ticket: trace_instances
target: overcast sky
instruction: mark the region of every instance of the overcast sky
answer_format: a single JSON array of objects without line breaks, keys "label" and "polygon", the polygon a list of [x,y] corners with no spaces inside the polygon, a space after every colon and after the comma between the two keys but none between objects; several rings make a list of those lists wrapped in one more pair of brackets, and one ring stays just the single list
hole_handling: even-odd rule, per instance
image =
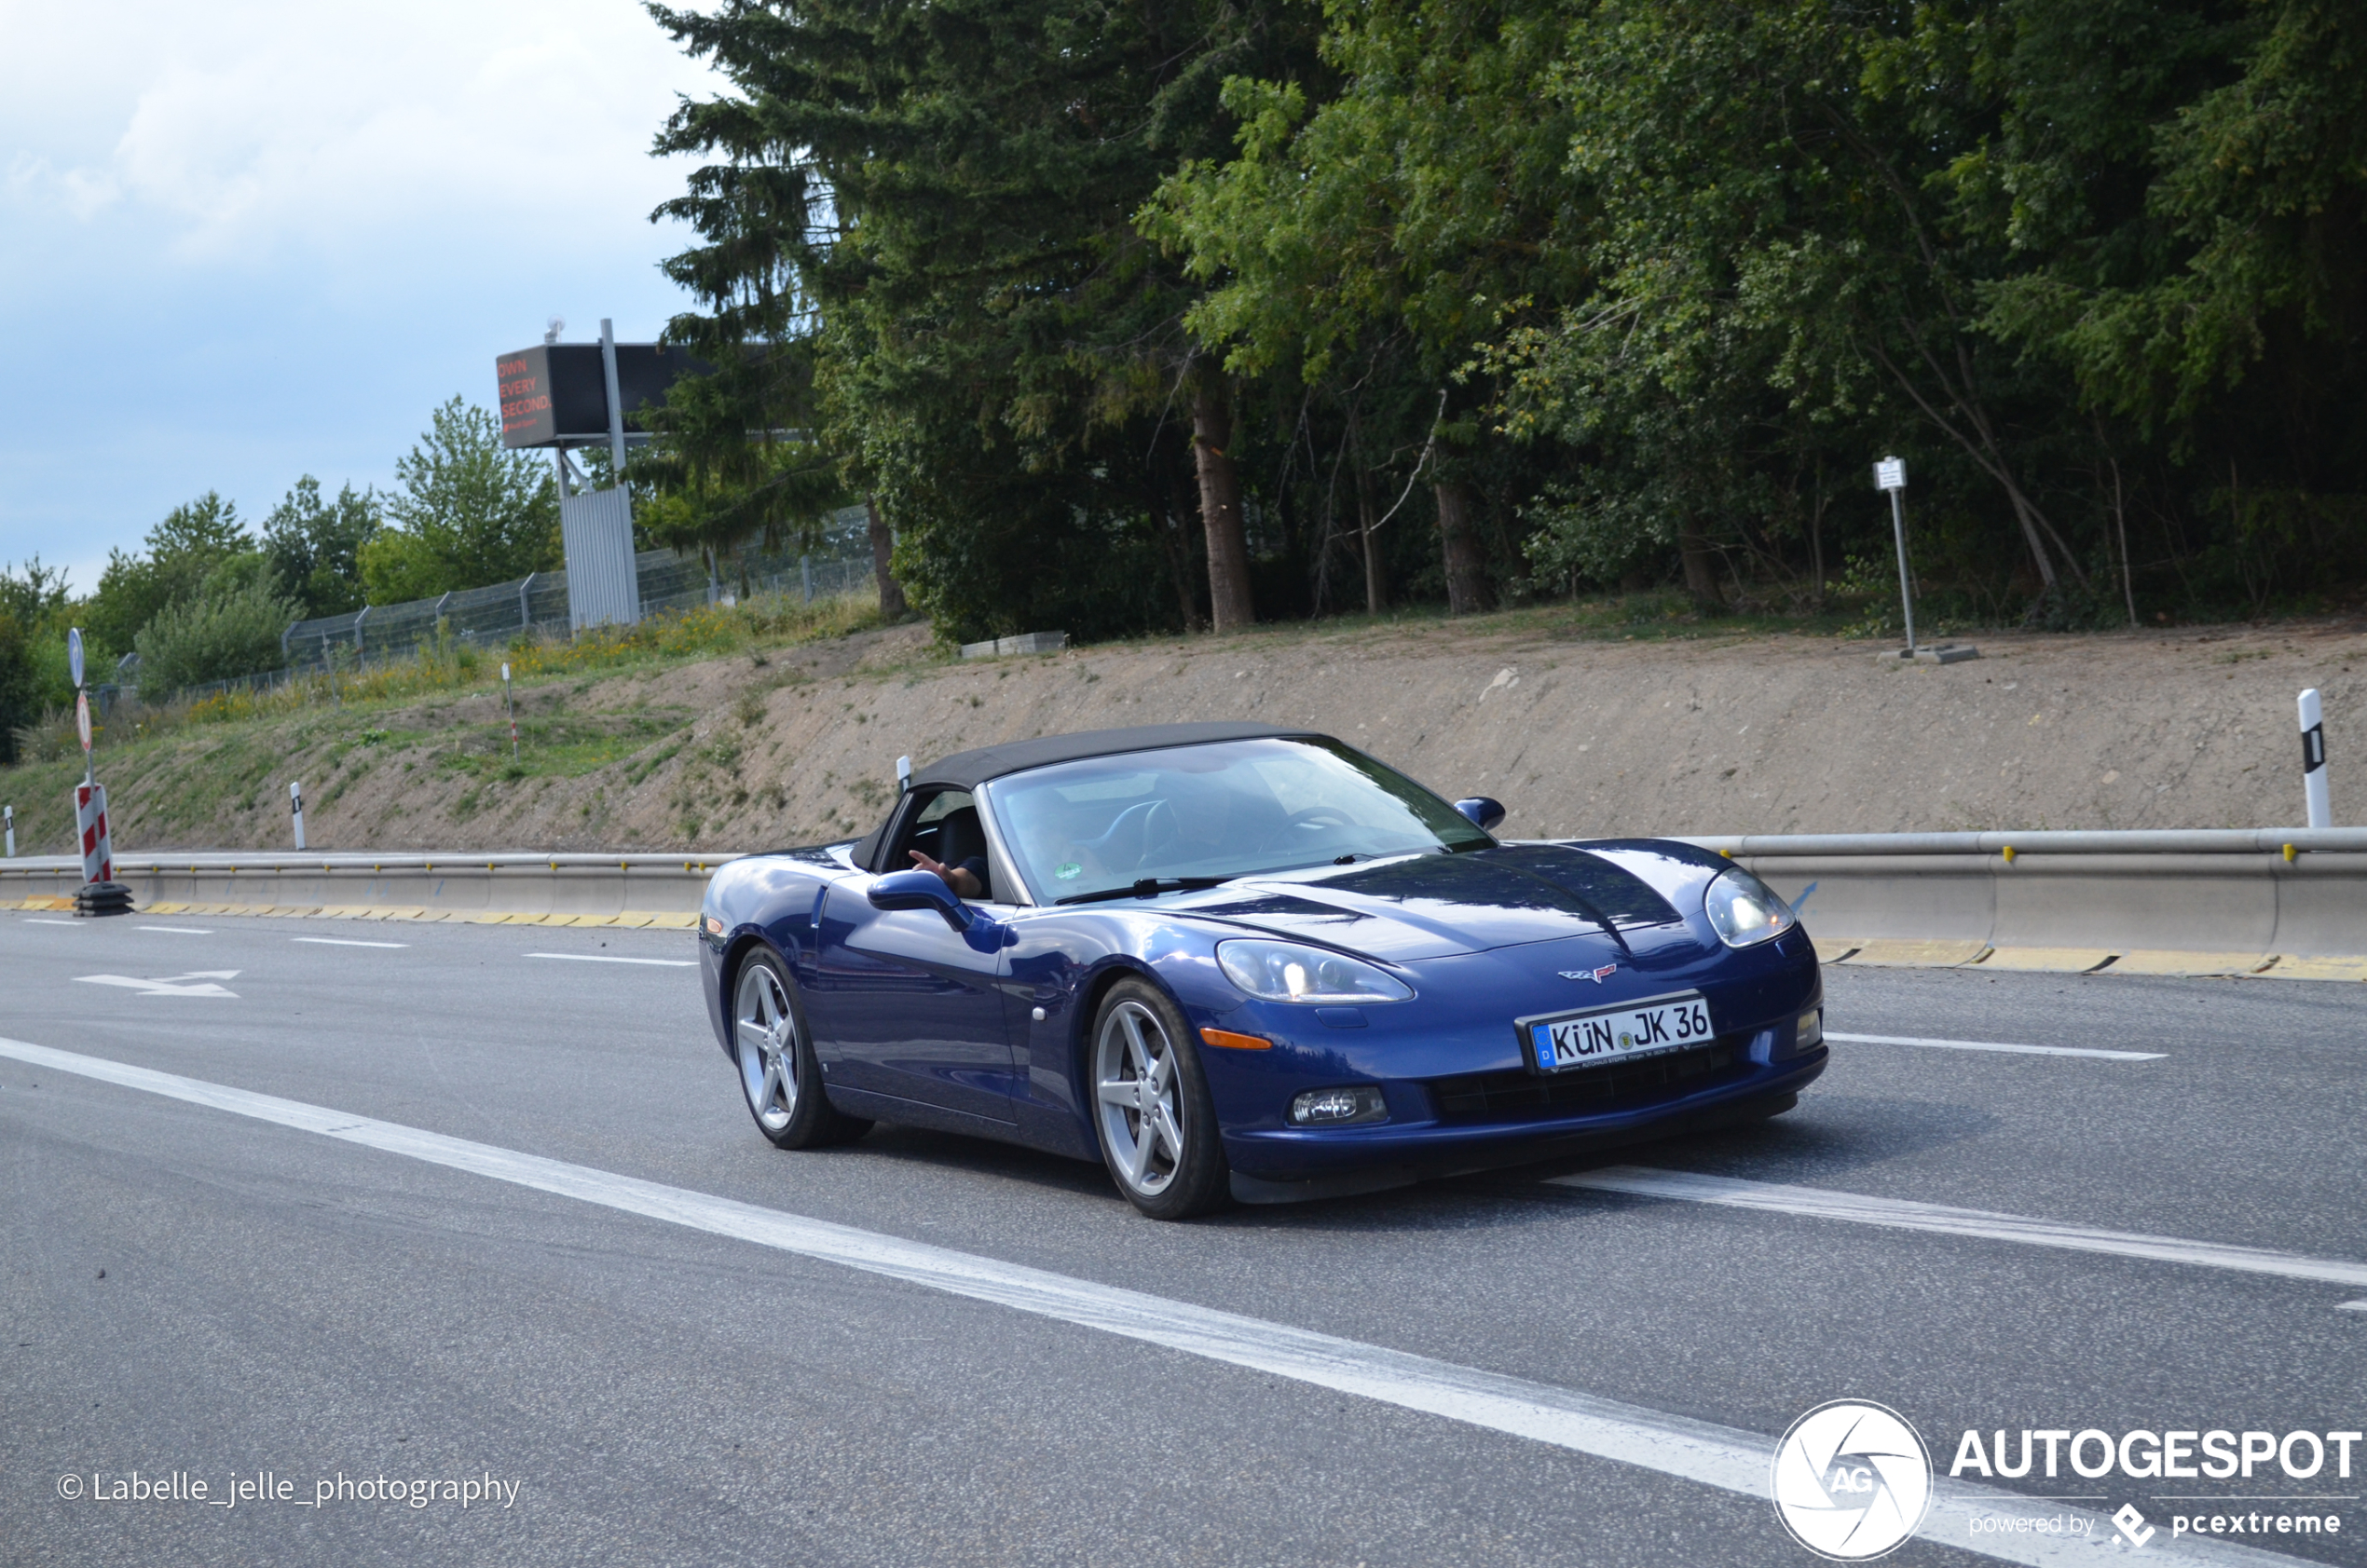
[{"label": "overcast sky", "polygon": [[677,96],[714,90],[632,0],[412,0],[389,7],[251,0],[0,0],[0,565],[40,554],[88,593],[111,547],[131,547],[171,506],[214,488],[256,523],[300,475],[385,486],[437,403],[457,393],[491,404],[496,353],[540,341],[547,317],[564,316],[568,340],[595,339],[604,314],[623,341],[649,340],[685,302],[655,268],[685,238],[648,213],[680,188],[686,164],[651,159],[647,148]]}]

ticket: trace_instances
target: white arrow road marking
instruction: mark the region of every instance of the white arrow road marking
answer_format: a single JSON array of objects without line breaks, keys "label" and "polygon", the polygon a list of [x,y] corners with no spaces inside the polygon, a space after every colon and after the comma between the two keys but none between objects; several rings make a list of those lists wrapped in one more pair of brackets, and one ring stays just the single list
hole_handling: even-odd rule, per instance
[{"label": "white arrow road marking", "polygon": [[[1658,1472],[1769,1503],[1775,1441],[1764,1436],[1519,1378],[625,1176],[89,1056],[0,1038],[0,1057],[87,1077],[760,1246]],[[2087,1509],[1936,1476],[1921,1536],[1967,1552],[2037,1568],[2101,1563],[2113,1539],[2110,1519]],[[2291,1564],[2298,1561],[2222,1540],[2188,1536],[2151,1545],[2148,1556],[2167,1563]],[[2085,1520],[2086,1535],[2022,1534],[1977,1523],[2041,1515]]]},{"label": "white arrow road marking", "polygon": [[234,971],[198,972],[165,978],[142,978],[114,975],[99,975],[75,977],[79,983],[92,983],[132,989],[144,995],[212,996],[237,998],[238,994],[214,982],[236,977],[241,972]]},{"label": "white arrow road marking", "polygon": [[1703,1203],[1866,1224],[2188,1264],[2352,1287],[2367,1286],[2367,1263],[2324,1259],[2240,1246],[2117,1232],[2067,1222],[1777,1183],[1761,1182],[1649,1167],[1612,1166],[1546,1179],[1551,1184],[1649,1197]]}]

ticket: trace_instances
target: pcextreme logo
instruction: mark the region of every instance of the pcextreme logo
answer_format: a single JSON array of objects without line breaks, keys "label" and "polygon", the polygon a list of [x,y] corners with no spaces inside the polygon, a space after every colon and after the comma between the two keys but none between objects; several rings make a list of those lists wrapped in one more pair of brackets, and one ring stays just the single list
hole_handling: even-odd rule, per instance
[{"label": "pcextreme logo", "polygon": [[1932,1501],[1932,1464],[1920,1437],[1905,1419],[1884,1406],[1846,1398],[1821,1405],[1795,1421],[1776,1447],[1771,1488],[1778,1518],[1791,1535],[1810,1551],[1834,1561],[1863,1561],[1888,1554],[1913,1534],[1922,1524]]}]

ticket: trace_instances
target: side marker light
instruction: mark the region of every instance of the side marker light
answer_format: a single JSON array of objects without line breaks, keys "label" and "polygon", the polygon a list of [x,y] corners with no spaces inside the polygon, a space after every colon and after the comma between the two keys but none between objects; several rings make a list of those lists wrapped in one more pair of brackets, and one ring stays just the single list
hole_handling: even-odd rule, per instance
[{"label": "side marker light", "polygon": [[1205,1043],[1213,1047],[1240,1050],[1266,1050],[1272,1048],[1272,1042],[1266,1038],[1213,1029],[1203,1029],[1200,1032]]}]

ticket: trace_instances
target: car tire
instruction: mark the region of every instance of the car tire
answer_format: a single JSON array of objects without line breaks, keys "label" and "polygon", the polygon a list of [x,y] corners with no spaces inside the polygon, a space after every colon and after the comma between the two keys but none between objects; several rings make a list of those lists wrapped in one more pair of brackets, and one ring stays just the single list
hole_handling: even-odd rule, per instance
[{"label": "car tire", "polygon": [[794,983],[781,961],[769,951],[758,950],[743,961],[734,978],[732,1009],[734,1060],[745,1100],[761,1134],[777,1147],[786,1150],[814,1149],[859,1138],[872,1124],[840,1113],[828,1102]]},{"label": "car tire", "polygon": [[1212,1103],[1192,1030],[1172,1001],[1149,982],[1129,977],[1108,989],[1096,1015],[1088,1050],[1088,1084],[1095,1111],[1093,1121],[1106,1164],[1122,1193],[1145,1216],[1163,1220],[1184,1220],[1210,1212],[1229,1202],[1230,1179]]}]

